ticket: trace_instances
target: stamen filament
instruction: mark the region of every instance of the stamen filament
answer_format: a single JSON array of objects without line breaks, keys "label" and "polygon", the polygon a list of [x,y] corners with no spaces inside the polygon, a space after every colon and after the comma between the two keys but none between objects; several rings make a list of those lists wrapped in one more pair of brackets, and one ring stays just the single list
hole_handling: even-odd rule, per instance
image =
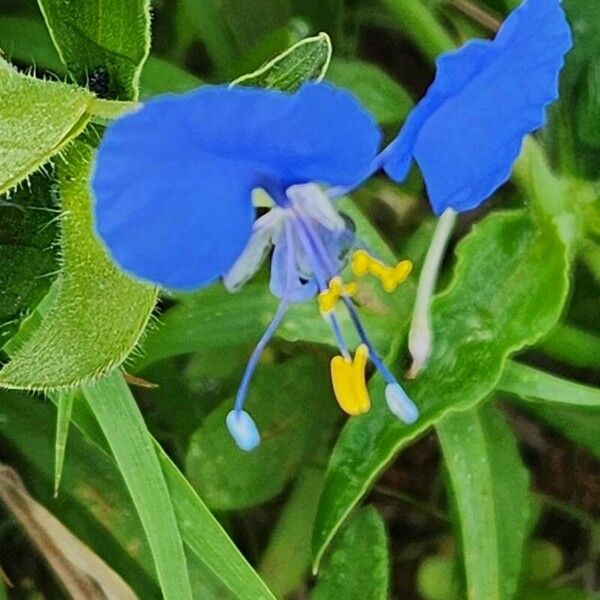
[{"label": "stamen filament", "polygon": [[268,326],[254,349],[245,369],[243,377],[237,392],[233,411],[228,414],[226,421],[227,426],[236,443],[242,450],[250,451],[260,444],[260,437],[257,427],[250,416],[243,408],[252,376],[266,347],[284,318],[289,306],[289,294],[293,284],[294,263],[293,240],[290,227],[286,221],[285,230],[288,251],[287,258],[287,273],[284,294],[276,312]]},{"label": "stamen filament", "polygon": [[457,218],[457,213],[451,209],[447,209],[439,219],[420,274],[411,324],[408,337],[408,345],[413,361],[407,376],[414,379],[428,363],[432,350],[433,339],[430,310],[431,301],[437,282],[440,266]]},{"label": "stamen filament", "polygon": [[[304,221],[301,215],[297,214],[297,218],[292,221],[293,225],[311,265],[315,276],[320,293],[325,292],[328,288],[327,280],[329,279],[326,268],[321,263],[319,259],[318,253],[311,242],[310,228]],[[333,311],[323,314],[323,316],[330,326],[340,352],[344,358],[350,358],[350,354],[346,343],[343,337],[339,323]]]}]

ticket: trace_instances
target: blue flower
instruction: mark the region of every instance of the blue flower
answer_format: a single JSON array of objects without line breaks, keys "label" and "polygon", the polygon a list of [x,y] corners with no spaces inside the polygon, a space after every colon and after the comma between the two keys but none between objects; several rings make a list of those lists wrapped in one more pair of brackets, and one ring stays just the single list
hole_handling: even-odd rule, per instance
[{"label": "blue flower", "polygon": [[506,19],[494,41],[473,40],[457,51],[441,55],[437,61],[437,75],[426,95],[411,113],[400,134],[383,154],[380,164],[394,181],[402,181],[406,176],[413,158],[417,161],[425,180],[429,198],[434,212],[439,215],[449,208],[461,212],[476,208],[509,178],[512,166],[518,156],[524,136],[544,125],[546,107],[558,97],[558,81],[565,54],[572,46],[571,33],[559,0],[527,0]]},{"label": "blue flower", "polygon": [[[348,265],[356,277],[372,276],[379,280],[386,291],[391,292],[409,275],[411,265],[406,261],[387,266],[365,248],[330,199],[338,189],[353,189],[381,167],[396,181],[405,178],[413,156],[421,166],[435,212],[451,207],[460,211],[476,206],[507,178],[524,135],[543,124],[545,106],[556,96],[557,78],[570,37],[558,0],[528,0],[509,18],[494,42],[472,42],[456,53],[440,57],[436,81],[409,118],[398,138],[380,154],[381,134],[372,118],[350,94],[325,83],[306,84],[294,95],[265,90],[208,86],[182,96],[162,96],[110,124],[98,151],[93,177],[96,229],[116,263],[134,276],[171,289],[194,290],[222,277],[226,287],[234,292],[252,277],[272,250],[270,291],[280,299],[280,306],[249,360],[227,426],[240,448],[251,450],[260,442],[256,425],[244,408],[248,385],[262,353],[291,304],[314,297],[341,351],[330,363],[333,386],[338,403],[350,414],[364,413],[371,405],[365,381],[366,361],[370,359],[387,383],[385,398],[391,411],[408,423],[417,419],[418,411],[381,360],[363,328],[351,298],[356,292],[356,282],[342,280],[341,273]],[[348,313],[361,341],[353,357],[343,336],[335,310],[340,304]],[[256,220],[252,194],[261,188],[272,200],[272,209]]]}]

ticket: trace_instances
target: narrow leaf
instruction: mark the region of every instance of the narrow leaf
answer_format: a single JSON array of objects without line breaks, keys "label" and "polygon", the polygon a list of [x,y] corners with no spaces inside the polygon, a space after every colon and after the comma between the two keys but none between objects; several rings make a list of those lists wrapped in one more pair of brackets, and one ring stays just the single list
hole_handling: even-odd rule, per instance
[{"label": "narrow leaf", "polygon": [[150,26],[149,1],[145,0],[78,0],[75,4],[57,0],[37,0],[39,4],[60,57],[76,81],[81,85],[86,85],[99,96],[125,100],[137,100],[141,69],[149,51],[150,43],[149,30]]},{"label": "narrow leaf", "polygon": [[570,404],[575,406],[600,408],[600,388],[595,388],[564,379],[534,368],[512,361],[508,361],[498,384],[498,389],[518,396],[531,402]]},{"label": "narrow leaf", "polygon": [[332,48],[329,36],[325,33],[320,33],[318,36],[307,38],[299,42],[254,72],[243,76],[235,80],[231,85],[238,85],[267,88],[290,92],[294,92],[305,82],[311,80],[321,80],[326,72],[331,58]]},{"label": "narrow leaf", "polygon": [[529,484],[527,471],[521,461],[516,441],[501,412],[489,404],[476,409],[448,414],[435,427],[440,441],[457,511],[463,558],[467,583],[467,599],[472,600],[508,600],[513,598],[518,582],[530,516]]},{"label": "narrow leaf", "polygon": [[310,538],[315,519],[319,496],[324,482],[324,470],[316,466],[306,466],[298,477],[280,517],[272,533],[267,547],[261,559],[259,573],[277,597],[287,597],[299,586],[310,567]]},{"label": "narrow leaf", "polygon": [[67,441],[71,419],[74,400],[74,393],[69,391],[57,393],[58,408],[56,426],[55,449],[54,493],[56,498],[59,489],[63,471]]},{"label": "narrow leaf", "polygon": [[121,375],[113,373],[86,390],[86,397],[105,435],[116,462],[128,488],[143,526],[153,555],[158,576],[165,600],[191,600],[192,595],[183,545],[167,485],[142,416]]},{"label": "narrow leaf", "polygon": [[134,280],[117,270],[93,232],[90,194],[87,186],[93,149],[78,142],[69,151],[59,169],[59,188],[62,205],[62,268],[58,283],[57,297],[40,326],[14,355],[12,359],[0,372],[0,386],[24,389],[42,390],[68,388],[96,378],[122,363],[137,343],[150,317],[156,297],[155,289]]},{"label": "narrow leaf", "polygon": [[2,160],[0,167],[0,194],[4,194],[37,170],[82,132],[89,120],[87,109],[92,96],[88,91],[58,82],[41,80],[18,72],[8,63],[0,57],[0,153]]},{"label": "narrow leaf", "polygon": [[500,378],[506,358],[511,352],[535,342],[551,329],[560,316],[568,290],[568,263],[567,248],[552,223],[536,226],[523,211],[493,214],[474,227],[457,249],[458,260],[453,280],[447,291],[436,298],[432,306],[433,329],[435,333],[434,352],[428,368],[414,383],[407,382],[407,391],[420,408],[420,417],[415,424],[407,426],[394,419],[379,401],[385,394],[380,379],[374,379],[371,396],[376,402],[370,414],[351,420],[342,433],[331,459],[328,476],[317,517],[313,542],[313,553],[317,564],[326,546],[349,512],[396,453],[451,410],[465,409],[475,405],[489,395]]}]

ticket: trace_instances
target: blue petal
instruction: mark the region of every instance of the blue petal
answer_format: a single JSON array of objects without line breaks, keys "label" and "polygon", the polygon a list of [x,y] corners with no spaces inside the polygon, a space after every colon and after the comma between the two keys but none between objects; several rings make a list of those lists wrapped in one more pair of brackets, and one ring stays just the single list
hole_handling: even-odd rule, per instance
[{"label": "blue petal", "polygon": [[122,268],[135,276],[167,288],[186,290],[197,288],[213,280],[231,267],[244,248],[250,236],[254,215],[250,194],[254,183],[252,171],[222,158],[207,155],[189,133],[190,115],[173,98],[165,98],[148,105],[138,112],[118,120],[110,126],[98,151],[92,183],[95,199],[95,223],[97,231],[113,258]]},{"label": "blue petal", "polygon": [[284,188],[292,184],[316,181],[337,185],[350,185],[367,176],[380,142],[380,133],[371,117],[350,94],[326,84],[307,84],[294,95],[264,90],[207,86],[179,97],[165,96],[152,100],[141,109],[116,121],[109,127],[99,148],[92,185],[95,196],[95,217],[97,231],[118,264],[133,275],[169,288],[192,289],[208,283],[229,269],[247,244],[251,231],[253,216],[250,195],[252,189],[259,186]]},{"label": "blue petal", "polygon": [[508,179],[513,163],[518,156],[524,136],[542,126],[545,120],[545,108],[558,97],[558,80],[565,53],[572,47],[571,34],[559,0],[526,0],[507,19],[493,42],[472,41],[456,52],[444,54],[438,58],[436,79],[424,98],[412,112],[400,134],[383,153],[384,168],[391,178],[397,181],[404,180],[414,156],[422,171],[434,213],[439,214],[448,208],[463,211],[475,208]]}]

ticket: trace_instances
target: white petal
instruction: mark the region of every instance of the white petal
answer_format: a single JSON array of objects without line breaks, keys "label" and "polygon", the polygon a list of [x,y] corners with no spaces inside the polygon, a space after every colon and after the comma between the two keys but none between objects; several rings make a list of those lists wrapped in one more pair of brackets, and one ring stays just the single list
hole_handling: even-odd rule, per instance
[{"label": "white petal", "polygon": [[236,292],[251,278],[255,275],[261,266],[271,247],[274,239],[279,233],[282,227],[284,211],[278,208],[274,208],[255,221],[251,237],[245,249],[231,268],[223,277],[223,284],[229,292]]}]

